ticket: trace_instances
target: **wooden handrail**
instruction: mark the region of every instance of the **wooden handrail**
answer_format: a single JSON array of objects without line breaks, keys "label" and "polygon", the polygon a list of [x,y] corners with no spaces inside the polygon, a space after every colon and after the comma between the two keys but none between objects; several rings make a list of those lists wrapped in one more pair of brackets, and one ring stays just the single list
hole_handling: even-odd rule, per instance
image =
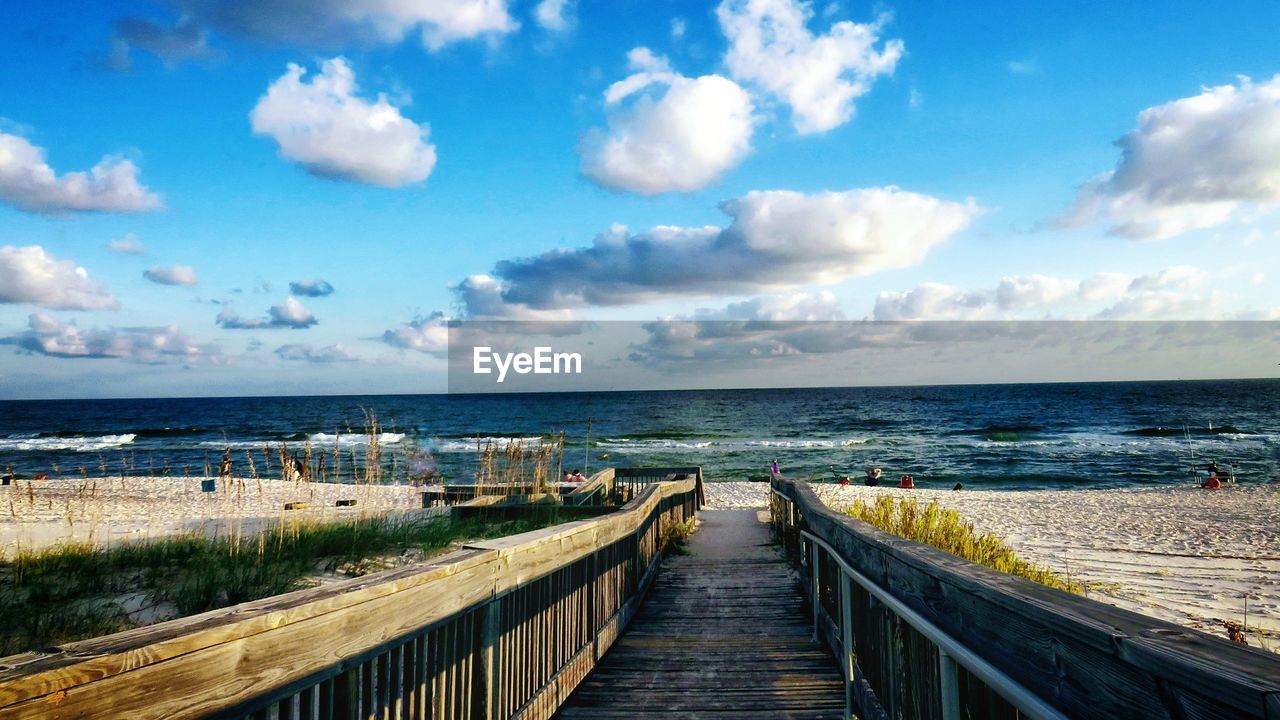
[{"label": "wooden handrail", "polygon": [[468,546],[426,562],[326,586],[304,590],[35,653],[0,659],[0,720],[24,718],[176,718],[257,716],[275,707],[282,717],[356,718],[384,712],[403,718],[455,718],[548,717],[612,642],[634,613],[660,561],[662,529],[695,514],[699,506],[696,480],[652,485],[616,513]]},{"label": "wooden handrail", "polygon": [[[986,568],[940,550],[901,538],[829,509],[804,482],[777,479],[771,508],[775,527],[793,560],[807,565],[805,588],[816,611],[818,632],[840,657],[849,658],[851,691],[882,707],[889,716],[944,717],[945,711],[938,667],[955,661],[902,617],[886,619],[887,604],[848,579],[847,567],[917,619],[948,638],[1051,707],[1071,718],[1280,718],[1280,656]],[[986,686],[971,673],[958,675],[965,690],[951,701],[965,700],[971,713],[1005,703],[999,688]],[[806,541],[801,533],[810,534],[822,544]],[[863,708],[866,717],[878,714]]]}]

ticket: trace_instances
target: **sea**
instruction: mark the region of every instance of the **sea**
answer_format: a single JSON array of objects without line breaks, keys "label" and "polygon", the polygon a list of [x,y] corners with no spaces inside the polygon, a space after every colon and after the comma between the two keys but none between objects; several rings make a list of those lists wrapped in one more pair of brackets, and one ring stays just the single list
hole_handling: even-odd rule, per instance
[{"label": "sea", "polygon": [[526,448],[546,436],[564,434],[563,468],[592,472],[604,467],[701,466],[709,482],[759,478],[776,459],[785,475],[823,481],[851,474],[857,483],[867,467],[880,467],[889,479],[911,473],[918,487],[989,489],[1079,488],[1189,484],[1192,464],[1231,464],[1240,484],[1280,482],[1280,380],[1204,381],[668,391],[500,395],[403,395],[0,401],[0,472],[19,476],[202,475],[229,454],[236,474],[246,474],[253,457],[255,473],[270,474],[280,447],[291,453],[338,454],[350,469],[367,457],[369,418],[377,418],[383,482],[403,482],[430,474],[454,483],[472,478],[479,464],[477,447],[525,438]]}]

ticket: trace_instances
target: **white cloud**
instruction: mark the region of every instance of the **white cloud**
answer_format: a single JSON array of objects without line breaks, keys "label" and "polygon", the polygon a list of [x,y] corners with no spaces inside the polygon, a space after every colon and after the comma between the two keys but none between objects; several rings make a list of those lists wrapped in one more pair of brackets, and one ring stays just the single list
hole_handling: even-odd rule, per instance
[{"label": "white cloud", "polygon": [[161,198],[140,184],[136,165],[129,160],[113,156],[103,157],[91,170],[66,173],[60,176],[46,163],[45,150],[16,135],[0,132],[0,200],[26,211],[50,215],[72,212],[140,212],[161,207]]},{"label": "white cloud", "polygon": [[502,300],[536,309],[576,308],[583,305],[612,306],[644,302],[666,297],[710,295],[835,283],[851,277],[918,264],[932,248],[966,227],[979,210],[972,202],[958,203],[888,187],[807,194],[788,191],[755,191],[721,204],[721,209],[733,219],[727,228],[660,226],[636,235],[619,225],[599,235],[590,247],[549,252],[533,257],[498,262],[494,274],[502,283]]},{"label": "white cloud", "polygon": [[170,268],[154,267],[144,271],[143,276],[150,281],[160,284],[169,285],[193,286],[199,283],[194,270],[189,266],[178,265]]},{"label": "white cloud", "polygon": [[690,319],[701,321],[734,321],[809,322],[845,320],[846,316],[834,294],[827,290],[814,293],[802,292],[784,295],[767,295],[729,304],[721,309],[698,309]]},{"label": "white cloud", "polygon": [[161,327],[82,329],[74,323],[64,323],[45,313],[33,313],[29,318],[29,329],[18,335],[0,339],[0,343],[15,345],[26,351],[53,357],[68,358],[115,358],[147,364],[161,364],[173,361],[191,364],[203,359],[218,363],[221,359],[216,347],[198,343],[174,326]]},{"label": "white cloud", "polygon": [[541,0],[534,9],[534,18],[539,26],[549,31],[556,32],[566,32],[572,29],[575,22],[574,13],[576,3],[575,0]]},{"label": "white cloud", "polygon": [[687,31],[687,21],[681,17],[675,17],[670,20],[670,35],[673,40],[682,40]]},{"label": "white cloud", "polygon": [[274,328],[305,329],[319,323],[314,315],[295,298],[290,295],[284,303],[270,307],[266,318],[243,318],[230,308],[224,308],[216,318],[216,323],[226,329],[269,329]]},{"label": "white cloud", "polygon": [[87,271],[68,260],[58,261],[40,246],[15,247],[4,246],[0,248],[0,304],[13,303],[26,303],[57,310],[119,309],[119,302],[105,287],[89,279]]},{"label": "white cloud", "polygon": [[448,324],[450,320],[441,313],[437,312],[430,315],[416,318],[407,324],[392,330],[385,331],[382,338],[384,342],[397,348],[413,350],[442,358],[447,356],[448,344]]},{"label": "white cloud", "polygon": [[284,360],[291,361],[299,361],[317,364],[323,364],[343,362],[355,362],[360,359],[351,353],[343,346],[339,344],[316,348],[310,344],[301,343],[281,345],[274,351],[277,356]]},{"label": "white cloud", "polygon": [[605,188],[648,194],[696,190],[710,184],[739,164],[748,153],[755,120],[750,96],[734,82],[714,74],[691,79],[672,71],[665,59],[644,48],[635,48],[628,54],[632,75],[611,85],[605,93],[605,106],[609,110],[608,131],[594,129],[587,134],[581,148],[583,173]]},{"label": "white cloud", "polygon": [[272,84],[250,113],[253,133],[272,137],[278,143],[280,155],[298,163],[315,175],[391,187],[424,181],[437,163],[435,147],[428,142],[429,128],[408,119],[380,93],[373,103],[358,97],[354,72],[343,58],[337,57],[323,62],[320,74],[305,81],[306,70],[297,64],[290,64],[286,73]]},{"label": "white cloud", "polygon": [[334,287],[327,281],[320,279],[308,279],[289,283],[291,293],[296,296],[313,297],[322,297],[330,295],[334,292]]},{"label": "white cloud", "polygon": [[990,310],[993,301],[990,293],[982,291],[965,291],[942,283],[926,282],[909,291],[901,292],[888,291],[880,293],[877,297],[872,315],[877,321],[965,319],[979,317]]},{"label": "white cloud", "polygon": [[562,321],[571,319],[572,310],[534,310],[523,304],[506,302],[502,296],[502,284],[491,276],[483,274],[472,274],[452,288],[457,298],[463,317],[468,320]]},{"label": "white cloud", "polygon": [[937,283],[924,283],[906,292],[883,292],[877,298],[872,316],[876,320],[999,320],[1032,319],[1167,320],[1231,319],[1249,315],[1230,309],[1226,294],[1210,286],[1204,270],[1189,266],[1175,266],[1139,276],[1113,272],[1102,272],[1080,281],[1037,275],[1004,278],[992,289],[965,290]]},{"label": "white cloud", "polygon": [[1248,207],[1271,209],[1280,203],[1280,74],[1258,85],[1243,77],[1238,84],[1206,88],[1200,94],[1146,109],[1139,114],[1137,127],[1116,142],[1122,153],[1116,168],[1081,185],[1076,202],[1058,222],[1066,226],[1080,226],[1103,216],[1110,222],[1109,233],[1135,239],[1158,239],[1223,224]]},{"label": "white cloud", "polygon": [[107,248],[114,252],[131,255],[141,255],[146,253],[145,246],[141,243],[133,233],[129,233],[123,238],[108,242]]},{"label": "white cloud", "polygon": [[811,6],[801,0],[723,0],[716,12],[722,29],[731,44],[724,60],[734,79],[756,85],[790,106],[794,128],[802,134],[825,132],[850,120],[855,112],[854,100],[868,93],[877,77],[892,73],[903,52],[902,40],[888,40],[877,50],[885,18],[862,24],[845,21],[834,23],[826,34],[816,35],[806,27],[814,15]]},{"label": "white cloud", "polygon": [[410,33],[417,32],[426,49],[436,51],[451,43],[487,36],[496,37],[518,30],[519,24],[509,14],[507,0],[170,0],[173,7],[198,25],[258,41],[321,48],[338,48],[359,45],[398,44]]}]

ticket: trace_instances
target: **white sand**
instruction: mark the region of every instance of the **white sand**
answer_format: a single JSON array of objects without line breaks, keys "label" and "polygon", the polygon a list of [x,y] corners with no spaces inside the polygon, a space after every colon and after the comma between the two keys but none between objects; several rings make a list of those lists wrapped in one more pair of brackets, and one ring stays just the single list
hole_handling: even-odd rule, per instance
[{"label": "white sand", "polygon": [[[913,496],[957,510],[979,530],[1000,535],[1024,557],[1091,584],[1089,596],[1120,607],[1219,635],[1224,635],[1222,620],[1244,622],[1247,601],[1247,627],[1265,633],[1262,644],[1280,651],[1280,486],[1235,486],[1216,491],[1182,488],[1004,491],[904,490],[858,486],[814,485],[817,494],[830,506],[839,510],[858,498],[872,502],[878,495]],[[766,507],[768,483],[707,483],[708,503],[714,507]],[[1255,632],[1248,633],[1250,645],[1259,645]]]},{"label": "white sand", "polygon": [[[262,523],[276,523],[296,518],[302,520],[335,520],[389,512],[432,514],[421,509],[421,487],[342,484],[245,479],[219,480],[213,493],[200,492],[200,479],[129,477],[19,481],[0,488],[0,557],[11,555],[17,548],[37,548],[68,540],[102,544],[195,531],[225,535],[232,533],[255,534]],[[308,502],[308,509],[285,511],[285,503]],[[355,507],[335,507],[338,499],[355,499]]]}]

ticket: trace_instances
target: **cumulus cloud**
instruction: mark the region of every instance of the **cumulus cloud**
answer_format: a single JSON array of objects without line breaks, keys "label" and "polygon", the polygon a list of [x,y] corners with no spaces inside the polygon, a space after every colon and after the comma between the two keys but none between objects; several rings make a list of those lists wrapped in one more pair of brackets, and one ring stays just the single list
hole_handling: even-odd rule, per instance
[{"label": "cumulus cloud", "polygon": [[575,22],[574,12],[576,3],[572,0],[541,0],[534,9],[534,18],[538,25],[544,29],[553,32],[566,32],[572,29]]},{"label": "cumulus cloud", "polygon": [[255,41],[326,49],[399,43],[415,32],[428,50],[437,51],[451,43],[483,37],[497,37],[516,31],[520,25],[508,14],[508,0],[432,0],[416,2],[401,0],[168,0],[182,18],[170,29],[143,20],[127,19],[118,27],[114,55],[131,47],[149,51],[172,63],[206,54],[206,28]]},{"label": "cumulus cloud", "polygon": [[967,226],[979,210],[972,202],[952,202],[891,187],[809,194],[787,191],[754,191],[719,206],[733,221],[726,227],[657,227],[635,235],[620,225],[598,235],[591,247],[551,251],[534,257],[498,262],[494,274],[503,283],[502,300],[540,310],[570,308],[586,305],[613,306],[650,301],[664,297],[748,293],[764,289],[835,283],[851,277],[918,264],[930,250]]},{"label": "cumulus cloud", "polygon": [[226,329],[271,329],[276,328],[305,329],[319,323],[314,315],[295,298],[291,296],[284,303],[270,307],[265,318],[243,318],[230,308],[224,308],[216,318],[216,324]]},{"label": "cumulus cloud", "polygon": [[696,320],[759,321],[779,322],[802,321],[810,322],[844,320],[846,316],[836,297],[829,290],[814,293],[802,292],[789,294],[761,296],[729,304],[723,308],[715,309],[699,308],[690,319]]},{"label": "cumulus cloud", "polygon": [[628,53],[631,76],[610,85],[604,96],[608,117],[608,130],[594,129],[586,134],[580,149],[583,173],[602,187],[648,195],[676,191],[694,191],[709,184],[740,163],[748,153],[755,120],[750,95],[731,80],[714,74],[690,79],[673,71],[666,59],[641,46]]},{"label": "cumulus cloud", "polygon": [[460,308],[462,319],[493,321],[501,320],[522,321],[559,321],[572,319],[572,311],[568,309],[552,310],[543,310],[533,309],[522,303],[504,301],[502,284],[491,276],[483,274],[472,274],[452,288]]},{"label": "cumulus cloud", "polygon": [[107,248],[113,252],[130,255],[141,255],[146,253],[145,246],[141,243],[133,233],[129,233],[123,238],[108,242]]},{"label": "cumulus cloud", "polygon": [[1175,320],[1228,319],[1247,316],[1228,309],[1225,294],[1211,287],[1204,270],[1189,266],[1173,266],[1156,272],[1137,275],[1104,271],[1079,281],[1040,275],[1003,278],[994,288],[966,290],[939,283],[924,283],[909,291],[880,293],[871,317],[878,321],[919,320],[998,320],[1059,318],[1113,320]]},{"label": "cumulus cloud", "polygon": [[1102,217],[1108,221],[1110,234],[1136,239],[1158,239],[1223,224],[1249,206],[1268,210],[1280,203],[1280,75],[1257,85],[1244,77],[1237,84],[1206,88],[1199,94],[1142,110],[1137,127],[1116,142],[1122,154],[1115,169],[1093,178],[1080,187],[1075,203],[1058,222],[1065,226],[1081,226]]},{"label": "cumulus cloud", "polygon": [[360,359],[348,351],[340,344],[336,344],[323,347],[314,347],[310,344],[286,344],[275,349],[275,354],[283,360],[305,362],[317,364],[325,364],[343,362],[355,362]]},{"label": "cumulus cloud", "polygon": [[137,166],[129,160],[114,156],[105,156],[89,171],[69,172],[59,176],[46,160],[45,150],[16,135],[0,132],[0,200],[28,212],[52,215],[74,212],[140,212],[159,208],[162,204],[160,197],[139,183]]},{"label": "cumulus cloud", "polygon": [[217,57],[218,53],[208,45],[208,32],[196,23],[194,19],[188,16],[180,19],[170,27],[143,18],[127,17],[117,23],[108,62],[111,68],[124,73],[133,69],[132,49],[138,49],[151,53],[166,65],[171,67],[188,60]]},{"label": "cumulus cloud", "polygon": [[448,326],[450,319],[440,312],[435,312],[429,315],[421,316],[402,326],[384,332],[382,340],[391,346],[402,349],[413,350],[441,358],[447,357],[448,347]]},{"label": "cumulus cloud", "polygon": [[23,247],[0,246],[0,304],[13,303],[26,303],[57,310],[119,309],[119,302],[105,287],[89,279],[87,271],[68,260],[57,260],[39,245]]},{"label": "cumulus cloud", "polygon": [[334,292],[334,288],[329,282],[319,279],[308,279],[289,283],[290,291],[294,296],[313,297],[322,297],[330,295]]},{"label": "cumulus cloud", "polygon": [[197,284],[198,280],[194,270],[189,266],[178,265],[169,268],[153,267],[143,272],[144,278],[159,284],[181,286],[193,286]]},{"label": "cumulus cloud", "polygon": [[407,118],[380,93],[372,103],[358,96],[355,74],[344,58],[339,57],[324,61],[319,74],[307,81],[305,68],[291,63],[285,74],[274,82],[249,114],[253,133],[272,137],[278,143],[280,155],[298,163],[314,175],[390,187],[425,181],[436,164],[436,149],[428,141],[429,129],[426,123],[418,124]]},{"label": "cumulus cloud", "polygon": [[723,0],[716,11],[721,28],[731,44],[724,60],[733,78],[759,87],[790,107],[793,126],[802,134],[825,132],[850,120],[855,114],[854,101],[868,93],[877,77],[892,73],[904,50],[902,40],[881,41],[880,36],[887,18],[883,16],[872,23],[835,22],[826,34],[816,35],[807,28],[814,15],[810,4],[801,0]]},{"label": "cumulus cloud", "polygon": [[201,345],[174,326],[94,329],[82,329],[73,322],[64,323],[45,313],[34,313],[29,316],[29,328],[16,336],[0,338],[0,343],[15,345],[25,351],[52,357],[85,359],[92,358],[114,358],[146,364],[164,364],[170,362],[189,364],[202,360],[219,362],[221,358],[216,346]]}]

